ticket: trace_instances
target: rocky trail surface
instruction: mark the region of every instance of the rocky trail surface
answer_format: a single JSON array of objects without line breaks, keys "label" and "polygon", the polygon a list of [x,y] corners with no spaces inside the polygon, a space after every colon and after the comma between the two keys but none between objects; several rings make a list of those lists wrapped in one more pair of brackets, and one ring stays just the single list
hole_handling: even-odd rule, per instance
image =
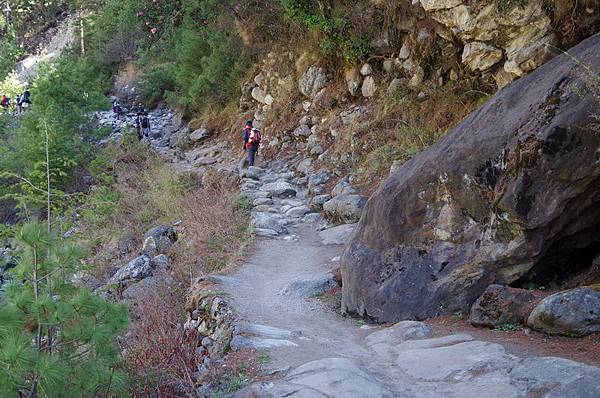
[{"label": "rocky trail surface", "polygon": [[[287,160],[277,160],[259,167],[241,169],[241,190],[252,202],[252,223],[258,239],[249,249],[244,264],[229,273],[212,276],[235,315],[230,345],[232,350],[253,349],[267,354],[270,359],[264,370],[271,380],[254,384],[233,394],[235,398],[260,397],[477,397],[600,397],[600,369],[564,359],[551,357],[520,358],[506,352],[502,345],[478,340],[467,334],[457,334],[434,338],[432,329],[427,323],[407,321],[389,327],[369,326],[338,315],[315,297],[338,286],[332,269],[338,266],[341,253],[354,228],[354,223],[331,227],[308,199],[307,189],[316,183],[314,177],[296,176]],[[174,168],[202,173],[207,166],[237,172],[237,164],[225,147],[208,138],[204,132],[193,132],[201,142],[192,150],[182,150],[174,144],[179,132],[168,109],[149,113],[153,130],[148,140],[158,153],[174,164]],[[117,138],[129,120],[118,120],[109,113],[97,114],[100,124],[114,128],[110,139]]]}]

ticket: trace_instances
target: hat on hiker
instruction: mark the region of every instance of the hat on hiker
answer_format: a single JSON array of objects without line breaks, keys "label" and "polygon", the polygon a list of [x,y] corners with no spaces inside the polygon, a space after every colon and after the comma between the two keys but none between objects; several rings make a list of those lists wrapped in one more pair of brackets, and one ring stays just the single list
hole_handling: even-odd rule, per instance
[{"label": "hat on hiker", "polygon": [[246,126],[251,126],[253,125],[253,121],[252,120],[248,120],[246,123]]}]

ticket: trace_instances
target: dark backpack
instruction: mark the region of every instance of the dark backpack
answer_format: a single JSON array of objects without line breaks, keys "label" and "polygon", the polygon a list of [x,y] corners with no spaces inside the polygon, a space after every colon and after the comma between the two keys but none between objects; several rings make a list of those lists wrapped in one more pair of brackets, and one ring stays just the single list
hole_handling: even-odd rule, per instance
[{"label": "dark backpack", "polygon": [[149,128],[149,120],[147,116],[143,116],[141,122],[141,127],[144,128]]}]

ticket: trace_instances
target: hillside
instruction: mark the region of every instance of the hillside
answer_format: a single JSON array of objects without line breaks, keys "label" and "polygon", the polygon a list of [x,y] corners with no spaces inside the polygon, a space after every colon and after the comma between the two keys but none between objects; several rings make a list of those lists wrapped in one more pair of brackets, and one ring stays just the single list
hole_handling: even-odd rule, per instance
[{"label": "hillside", "polygon": [[[246,1],[8,0],[0,18],[0,93],[12,99],[0,116],[0,363],[0,391],[8,397],[301,397],[480,397],[592,397],[600,394],[600,196],[598,151],[600,147],[600,6],[596,0],[422,0],[418,1],[258,0]],[[255,165],[248,167],[242,133],[247,120],[262,136]],[[32,95],[27,107],[18,107],[15,100],[27,90]]]}]

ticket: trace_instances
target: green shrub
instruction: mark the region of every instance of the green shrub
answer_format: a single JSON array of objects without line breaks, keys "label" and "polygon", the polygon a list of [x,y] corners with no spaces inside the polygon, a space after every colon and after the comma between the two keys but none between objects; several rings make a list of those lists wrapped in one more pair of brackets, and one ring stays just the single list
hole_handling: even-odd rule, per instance
[{"label": "green shrub", "polygon": [[127,309],[122,305],[109,303],[89,290],[76,287],[69,280],[79,266],[81,253],[78,248],[67,244],[46,232],[46,226],[39,224],[26,224],[18,233],[18,243],[21,249],[21,262],[11,272],[13,279],[6,287],[6,295],[0,308],[0,360],[3,365],[0,369],[0,390],[3,396],[36,396],[59,397],[68,391],[70,396],[92,396],[101,391],[107,396],[113,395],[120,396],[125,393],[127,384],[125,375],[120,371],[119,352],[116,342],[116,335],[124,330],[128,322]]},{"label": "green shrub", "polygon": [[320,32],[322,36],[319,44],[321,50],[325,56],[332,58],[342,58],[347,61],[355,61],[363,58],[371,52],[371,40],[367,35],[358,33],[355,26],[344,16],[334,16],[328,11],[323,10],[323,7],[319,7],[314,0],[281,0],[284,9],[285,15],[289,20],[295,21],[313,31]]}]

